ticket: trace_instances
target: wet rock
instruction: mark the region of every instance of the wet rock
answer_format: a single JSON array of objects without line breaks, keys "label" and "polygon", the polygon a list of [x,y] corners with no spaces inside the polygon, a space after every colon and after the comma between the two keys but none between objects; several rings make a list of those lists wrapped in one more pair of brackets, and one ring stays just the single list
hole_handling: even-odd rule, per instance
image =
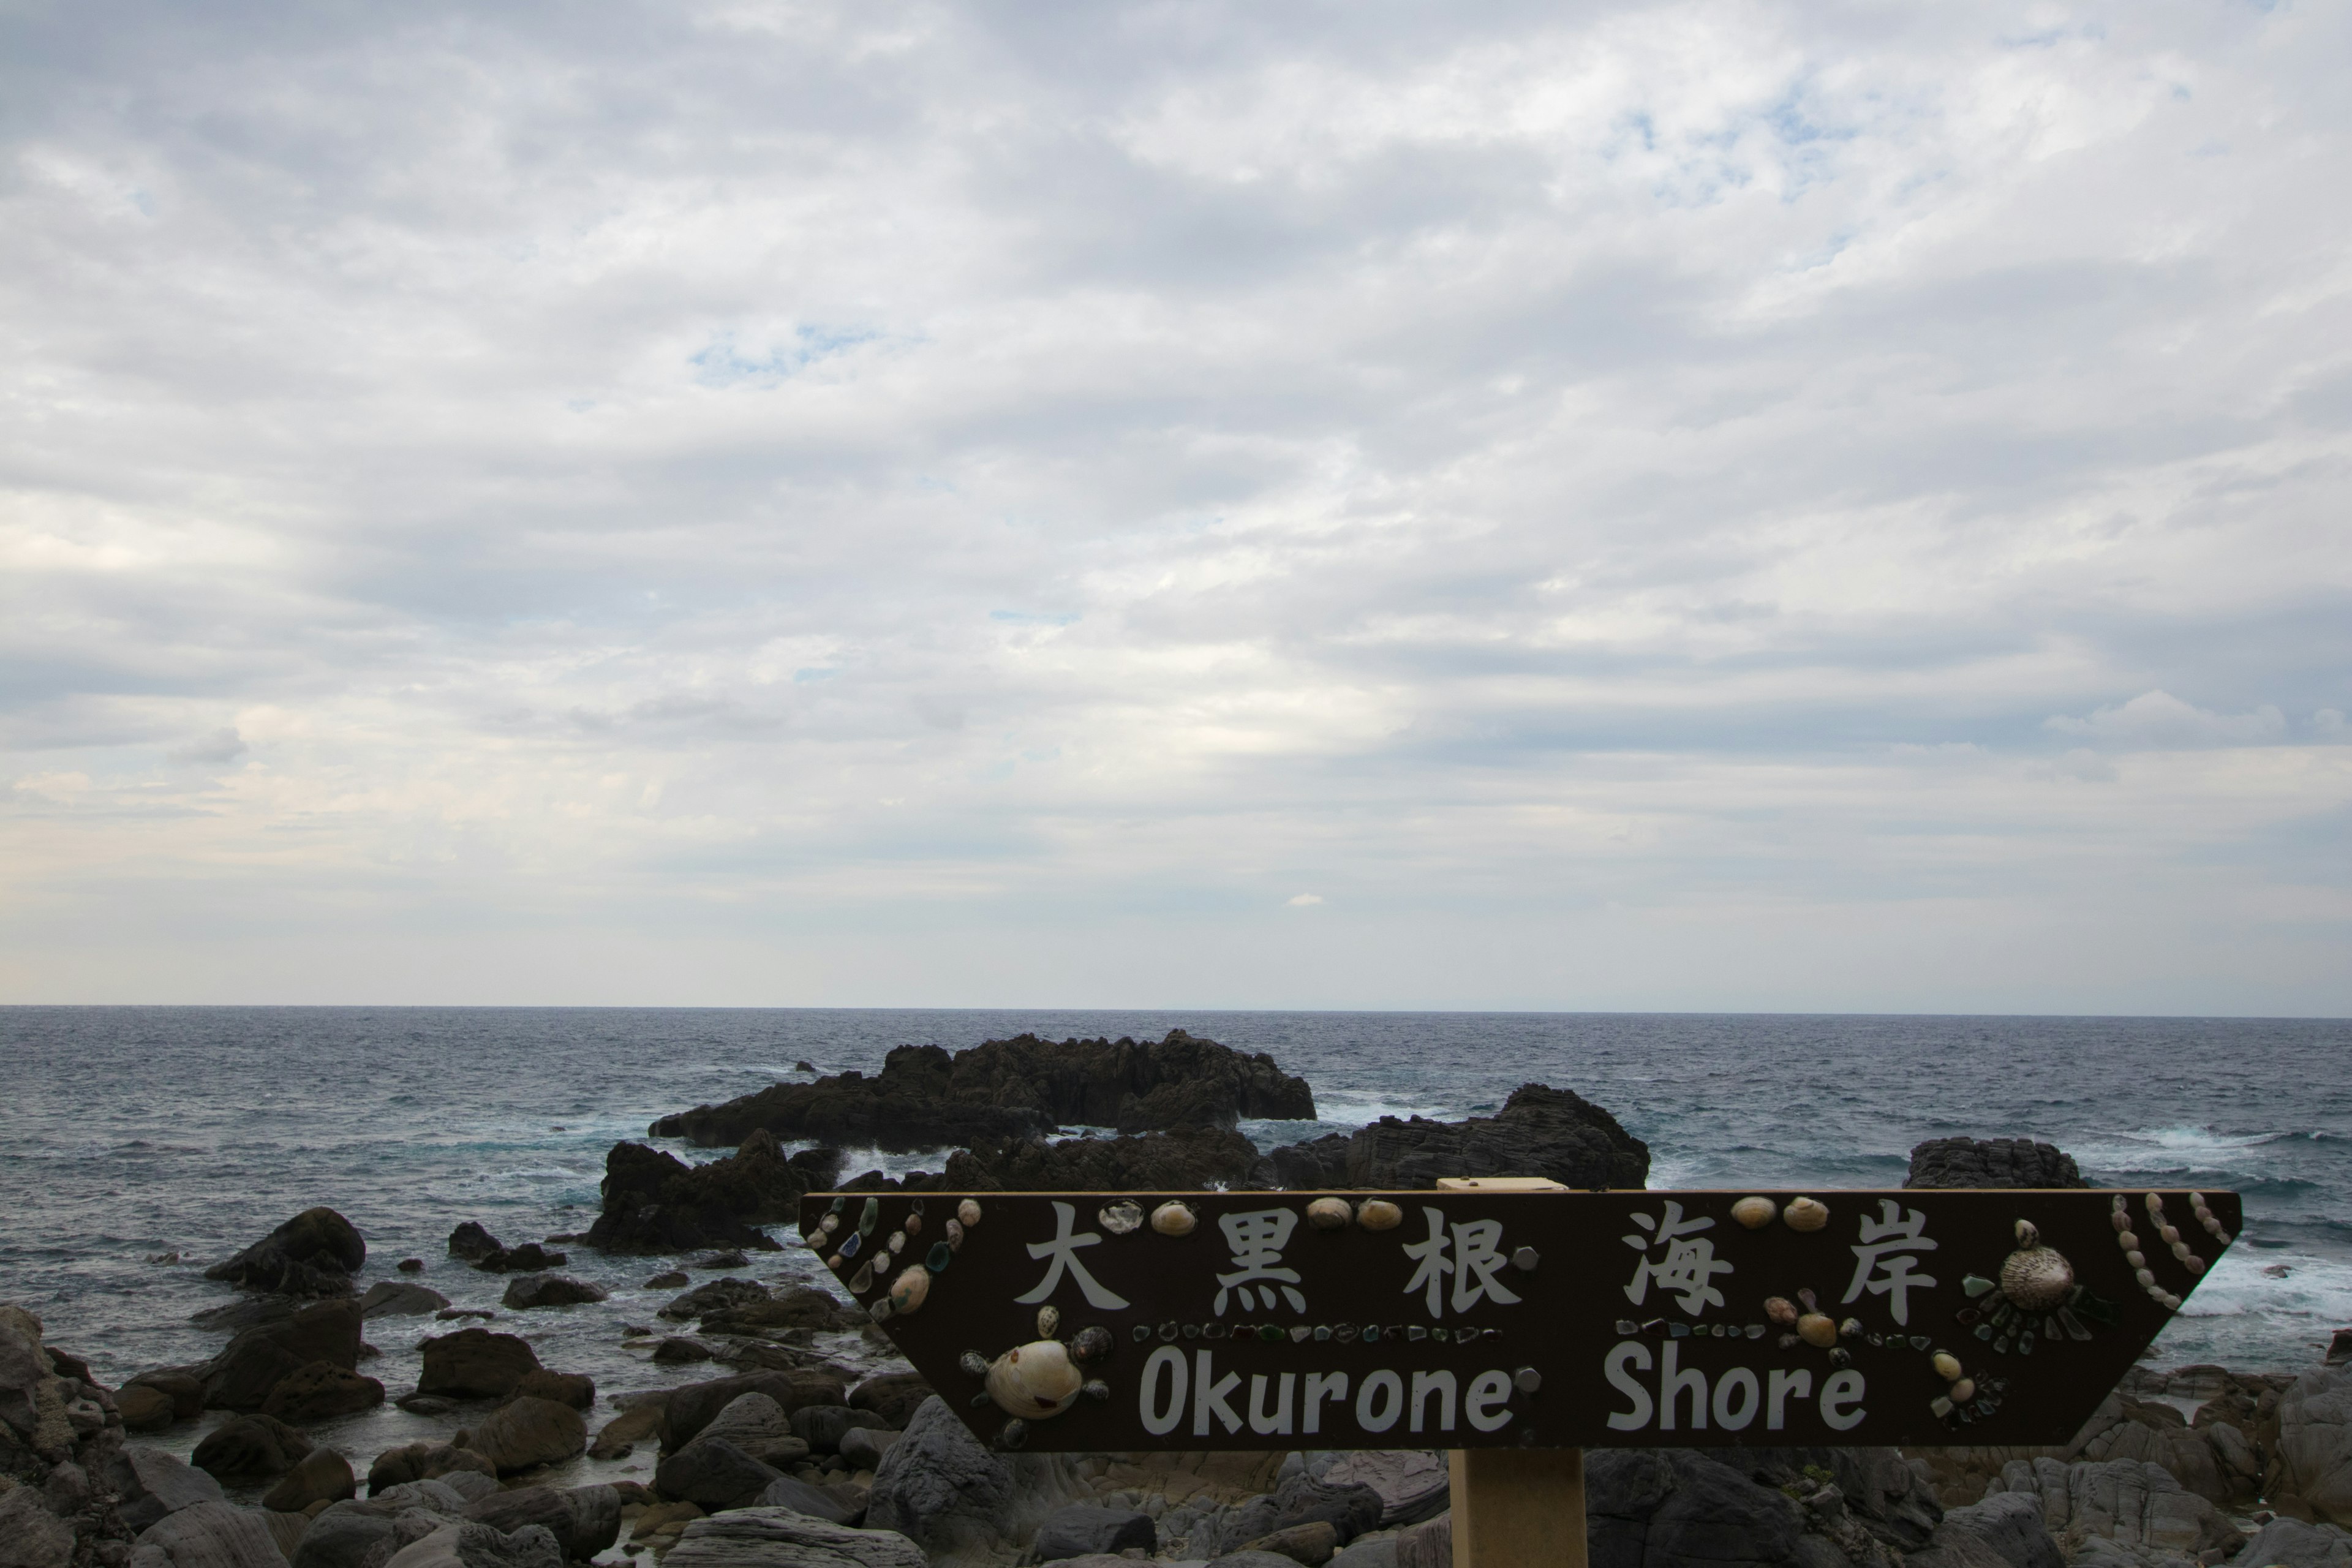
[{"label": "wet rock", "polygon": [[583,1412],[591,1411],[594,1403],[596,1385],[588,1374],[555,1373],[542,1368],[527,1373],[515,1389],[515,1395],[549,1399]]},{"label": "wet rock", "polygon": [[877,1078],[849,1072],[804,1084],[778,1084],[739,1100],[662,1119],[651,1130],[655,1136],[683,1137],[706,1145],[736,1143],[755,1128],[785,1139],[906,1150],[1024,1139],[1068,1123],[1108,1126],[1128,1133],[1187,1126],[1233,1127],[1241,1117],[1313,1120],[1312,1092],[1303,1079],[1283,1073],[1268,1055],[1249,1056],[1176,1029],[1160,1042],[1088,1040],[1045,1041],[1033,1035],[987,1043],[952,1056],[939,1047],[903,1047],[890,1052]]},{"label": "wet rock", "polygon": [[1514,1091],[1496,1116],[1450,1122],[1386,1117],[1357,1132],[1349,1141],[1344,1173],[1328,1173],[1313,1184],[1358,1188],[1426,1189],[1442,1177],[1512,1175],[1547,1177],[1575,1188],[1641,1188],[1646,1184],[1650,1159],[1646,1145],[1624,1131],[1612,1114],[1570,1091],[1530,1083]]},{"label": "wet rock", "polygon": [[355,1370],[361,1349],[361,1318],[355,1301],[341,1300],[318,1302],[280,1321],[264,1324],[240,1331],[202,1372],[205,1408],[259,1411],[281,1380],[316,1363],[348,1372]]},{"label": "wet rock", "polygon": [[260,1414],[235,1417],[206,1435],[191,1455],[193,1464],[227,1485],[246,1485],[282,1476],[310,1453],[313,1446],[303,1434],[280,1420]]},{"label": "wet rock", "polygon": [[802,1173],[788,1163],[773,1134],[756,1131],[744,1136],[735,1154],[700,1166],[690,1166],[672,1155],[636,1142],[619,1142],[608,1152],[602,1213],[587,1232],[590,1244],[611,1252],[643,1254],[696,1250],[722,1246],[767,1251],[777,1250],[779,1244],[754,1226],[793,1219],[806,1181]]},{"label": "wet rock", "polygon": [[127,1431],[142,1433],[163,1429],[178,1419],[173,1400],[161,1390],[148,1385],[130,1384],[117,1393],[117,1408]]},{"label": "wet rock", "polygon": [[926,1557],[906,1536],[882,1529],[856,1529],[804,1515],[786,1508],[755,1507],[688,1521],[665,1559],[665,1568],[925,1568]]},{"label": "wet rock", "polygon": [[444,1396],[420,1394],[413,1392],[397,1397],[394,1402],[398,1407],[411,1414],[425,1416],[439,1416],[450,1414],[456,1410],[458,1402]]},{"label": "wet rock", "polygon": [[581,1413],[570,1406],[550,1400],[522,1396],[503,1405],[452,1440],[453,1445],[468,1448],[488,1458],[501,1476],[571,1458],[585,1450],[587,1431]]},{"label": "wet rock", "polygon": [[1239,1133],[1223,1128],[1185,1127],[1169,1131],[1112,1138],[981,1140],[949,1155],[945,1184],[955,1190],[1066,1191],[1145,1191],[1247,1185],[1258,1163],[1258,1150]]},{"label": "wet rock", "polygon": [[502,1305],[512,1310],[525,1310],[604,1301],[610,1293],[602,1287],[567,1276],[535,1273],[512,1279],[502,1297]]},{"label": "wet rock", "polygon": [[846,1489],[838,1486],[822,1489],[790,1476],[782,1476],[764,1489],[750,1506],[765,1507],[786,1507],[812,1517],[843,1524],[854,1523],[864,1510],[862,1501],[854,1507],[838,1495]]},{"label": "wet rock", "polygon": [[748,1258],[740,1248],[729,1248],[703,1254],[690,1260],[688,1267],[695,1269],[707,1270],[723,1270],[748,1266]]},{"label": "wet rock", "polygon": [[774,1481],[782,1479],[779,1470],[751,1457],[726,1438],[697,1438],[677,1452],[664,1458],[656,1472],[655,1487],[666,1500],[691,1501],[709,1511],[748,1506]]},{"label": "wet rock", "polygon": [[501,1248],[475,1260],[473,1265],[478,1270],[495,1273],[526,1273],[541,1271],[562,1266],[568,1261],[568,1255],[560,1251],[551,1251],[535,1242],[529,1242],[511,1248]]},{"label": "wet rock", "polygon": [[665,1424],[665,1412],[660,1403],[650,1403],[623,1411],[598,1431],[589,1451],[593,1458],[603,1459],[619,1458],[631,1452],[639,1442],[661,1437]]},{"label": "wet rock", "polygon": [[902,1434],[896,1429],[856,1427],[843,1433],[839,1440],[837,1452],[853,1471],[877,1469],[881,1460]]},{"label": "wet rock", "polygon": [[261,1413],[295,1425],[309,1424],[372,1408],[384,1402],[384,1386],[376,1380],[323,1362],[312,1362],[278,1381],[261,1407]]},{"label": "wet rock", "polygon": [[378,1457],[369,1471],[368,1485],[372,1496],[407,1483],[443,1479],[454,1473],[469,1472],[494,1479],[497,1473],[495,1465],[483,1454],[446,1443],[424,1441],[388,1450]]},{"label": "wet rock", "polygon": [[1381,1500],[1383,1508],[1375,1528],[1391,1528],[1430,1519],[1450,1507],[1450,1472],[1444,1456],[1425,1451],[1360,1451],[1344,1455],[1320,1477],[1326,1483],[1367,1485]]},{"label": "wet rock", "polygon": [[677,1448],[693,1440],[733,1401],[747,1393],[761,1393],[771,1398],[788,1415],[806,1405],[843,1404],[843,1384],[838,1378],[804,1372],[762,1371],[683,1386],[666,1392],[661,1400],[669,1447]]},{"label": "wet rock", "polygon": [[824,1454],[836,1453],[846,1432],[860,1427],[877,1429],[887,1426],[881,1415],[842,1405],[806,1405],[791,1413],[790,1426],[793,1435],[804,1440],[814,1453]]},{"label": "wet rock", "polygon": [[845,1160],[845,1151],[837,1148],[815,1147],[796,1152],[788,1158],[788,1163],[803,1173],[806,1190],[812,1192],[833,1191],[840,1179]]},{"label": "wet rock", "polygon": [[564,1553],[555,1537],[542,1527],[527,1525],[509,1534],[473,1521],[445,1525],[390,1558],[384,1568],[563,1568]]},{"label": "wet rock", "polygon": [[686,1287],[689,1282],[689,1278],[684,1271],[673,1269],[656,1274],[646,1281],[644,1288],[649,1289],[672,1289]]},{"label": "wet rock", "polygon": [[422,1271],[425,1266],[421,1258],[408,1258],[400,1260],[396,1267],[399,1271],[404,1273],[417,1273]]},{"label": "wet rock", "polygon": [[657,1310],[657,1316],[677,1321],[690,1321],[716,1311],[764,1306],[772,1300],[768,1289],[751,1280],[730,1277],[708,1282],[682,1293]]},{"label": "wet rock", "polygon": [[1927,1141],[1914,1147],[1905,1187],[1917,1189],[1975,1188],[2081,1188],[2088,1186],[2074,1159],[2051,1144],[2027,1140],[1979,1140],[1954,1137]]},{"label": "wet rock", "polygon": [[136,1540],[131,1560],[135,1568],[280,1568],[285,1561],[263,1513],[218,1502],[205,1502],[173,1513],[144,1531]]},{"label": "wet rock", "polygon": [[2237,1552],[2235,1561],[2251,1568],[2352,1568],[2352,1536],[2333,1529],[2287,1518],[2273,1518]]},{"label": "wet rock", "polygon": [[1116,1554],[1129,1548],[1140,1548],[1148,1552],[1158,1550],[1157,1530],[1149,1515],[1139,1511],[1087,1504],[1074,1504],[1055,1511],[1038,1527],[1032,1548],[1037,1562],[1044,1563],[1094,1554]]},{"label": "wet rock", "polygon": [[847,1394],[845,1403],[854,1409],[871,1411],[881,1417],[885,1428],[906,1430],[915,1413],[935,1393],[919,1373],[881,1373],[859,1383]]},{"label": "wet rock", "polygon": [[337,1501],[356,1496],[357,1481],[348,1459],[332,1449],[318,1447],[299,1460],[263,1499],[263,1507],[273,1511],[301,1512],[315,1503]]},{"label": "wet rock", "polygon": [[975,1540],[995,1540],[1010,1518],[1014,1499],[1014,1476],[1009,1461],[983,1447],[944,1401],[933,1396],[919,1408],[877,1473],[868,1499],[866,1523],[871,1528],[897,1531],[928,1551],[946,1552]]},{"label": "wet rock", "polygon": [[2059,1537],[2106,1539],[2122,1546],[2194,1555],[2205,1550],[2235,1544],[2239,1538],[2209,1500],[2188,1490],[2161,1467],[2137,1460],[2081,1461],[2072,1464],[2046,1458],[2011,1463],[2004,1472],[2004,1490],[2039,1497],[2046,1526]]},{"label": "wet rock", "polygon": [[1335,1526],[1328,1521],[1318,1521],[1286,1527],[1244,1544],[1241,1551],[1267,1553],[1311,1568],[1320,1568],[1331,1560],[1339,1544]]},{"label": "wet rock", "polygon": [[447,1241],[447,1250],[450,1255],[469,1261],[478,1261],[481,1258],[504,1250],[503,1245],[478,1222],[466,1221],[454,1228]]},{"label": "wet rock", "polygon": [[1635,1568],[1643,1564],[1720,1558],[1741,1563],[1796,1565],[1805,1521],[1798,1503],[1777,1490],[1759,1486],[1727,1467],[1690,1450],[1597,1450],[1587,1454],[1586,1482],[1589,1552],[1593,1568]]},{"label": "wet rock", "polygon": [[[1970,1559],[1990,1558],[2001,1568],[2065,1568],[2063,1556],[2045,1524],[2038,1495],[1996,1493],[1980,1502],[1948,1511],[1935,1531],[1927,1552],[1912,1554],[1911,1561],[1922,1568],[1971,1568]],[[1982,1551],[1968,1551],[1971,1543]]]},{"label": "wet rock", "polygon": [[194,1419],[204,1409],[204,1386],[203,1367],[193,1368],[162,1368],[140,1373],[130,1380],[122,1392],[127,1393],[133,1387],[150,1389],[165,1396],[171,1401],[173,1420]]},{"label": "wet rock", "polygon": [[751,1334],[780,1329],[800,1328],[835,1331],[865,1326],[866,1317],[823,1288],[787,1286],[762,1292],[759,1298],[731,1303],[703,1311],[701,1328],[709,1333]]},{"label": "wet rock", "polygon": [[671,1336],[664,1339],[656,1346],[652,1353],[652,1361],[667,1364],[685,1364],[711,1361],[715,1354],[710,1346],[697,1339],[685,1336]]},{"label": "wet rock", "polygon": [[235,1257],[205,1270],[205,1277],[255,1290],[292,1297],[346,1296],[352,1291],[352,1277],[365,1262],[365,1242],[346,1218],[332,1209],[321,1206],[304,1211]]},{"label": "wet rock", "polygon": [[529,1343],[518,1337],[473,1327],[421,1342],[422,1363],[417,1393],[457,1398],[502,1397],[514,1392],[525,1376],[541,1368]]},{"label": "wet rock", "polygon": [[379,1281],[369,1288],[359,1300],[362,1319],[394,1316],[427,1314],[450,1305],[448,1299],[427,1287],[404,1281]]},{"label": "wet rock", "polygon": [[173,1511],[202,1502],[226,1500],[220,1483],[213,1476],[158,1449],[139,1446],[125,1446],[106,1468],[108,1485],[119,1496],[118,1510],[124,1524],[133,1531],[142,1531]]},{"label": "wet rock", "polygon": [[613,1546],[618,1538],[623,1502],[618,1489],[609,1485],[564,1489],[541,1486],[500,1491],[467,1505],[463,1517],[509,1533],[532,1524],[548,1530],[571,1559],[586,1560]]}]

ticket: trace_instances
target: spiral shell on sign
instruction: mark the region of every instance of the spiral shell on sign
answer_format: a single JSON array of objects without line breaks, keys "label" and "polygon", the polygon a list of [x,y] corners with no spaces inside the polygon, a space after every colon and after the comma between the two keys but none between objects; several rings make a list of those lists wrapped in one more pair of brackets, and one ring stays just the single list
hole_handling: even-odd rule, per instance
[{"label": "spiral shell on sign", "polygon": [[2003,1262],[1999,1281],[2003,1297],[2017,1307],[2028,1312],[2048,1311],[2064,1304],[2076,1281],[2071,1263],[2055,1249],[2041,1243],[2038,1229],[2028,1220],[2016,1221],[2016,1234],[2021,1246]]},{"label": "spiral shell on sign", "polygon": [[1080,1394],[1084,1380],[1064,1344],[1055,1340],[1042,1340],[1004,1352],[988,1366],[985,1377],[986,1391],[993,1402],[1009,1415],[1027,1420],[1047,1419],[1066,1410]]}]

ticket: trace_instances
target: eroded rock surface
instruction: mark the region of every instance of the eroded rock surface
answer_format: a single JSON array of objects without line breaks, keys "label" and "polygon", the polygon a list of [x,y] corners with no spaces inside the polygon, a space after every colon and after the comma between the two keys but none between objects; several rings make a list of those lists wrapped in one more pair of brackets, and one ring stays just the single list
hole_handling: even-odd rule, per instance
[{"label": "eroded rock surface", "polygon": [[801,1194],[806,1190],[806,1173],[785,1159],[773,1133],[755,1129],[744,1135],[735,1154],[703,1165],[691,1165],[667,1152],[636,1142],[618,1142],[608,1153],[601,1214],[586,1234],[589,1244],[611,1252],[640,1254],[693,1251],[721,1246],[775,1251],[779,1245],[756,1226],[793,1219]]}]

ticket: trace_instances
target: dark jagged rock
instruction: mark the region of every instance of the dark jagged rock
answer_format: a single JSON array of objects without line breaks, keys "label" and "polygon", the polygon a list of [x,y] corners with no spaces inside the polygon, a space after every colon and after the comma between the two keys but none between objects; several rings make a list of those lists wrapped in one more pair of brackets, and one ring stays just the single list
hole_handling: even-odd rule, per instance
[{"label": "dark jagged rock", "polygon": [[639,1254],[694,1251],[722,1246],[776,1251],[780,1245],[754,1226],[792,1219],[806,1185],[805,1173],[784,1159],[775,1135],[757,1129],[747,1135],[734,1155],[694,1167],[668,1153],[635,1142],[617,1143],[608,1154],[602,1213],[587,1233],[588,1243],[607,1251]]},{"label": "dark jagged rock", "polygon": [[1590,1450],[1586,1462],[1589,1552],[1593,1568],[1651,1568],[1657,1564],[1696,1563],[1802,1568],[1826,1562],[1885,1563],[1927,1547],[1943,1515],[1932,1494],[1893,1448]]},{"label": "dark jagged rock", "polygon": [[1980,1140],[1955,1137],[1926,1141],[1913,1149],[1905,1187],[1917,1189],[1990,1188],[2083,1188],[2088,1186],[2073,1158],[2049,1143],[2025,1140]]},{"label": "dark jagged rock", "polygon": [[788,1157],[788,1163],[803,1173],[806,1191],[832,1191],[839,1180],[845,1158],[844,1152],[836,1148],[816,1147],[797,1152]]},{"label": "dark jagged rock", "polygon": [[1304,1079],[1282,1072],[1270,1056],[1244,1054],[1177,1029],[1159,1043],[1100,1039],[1050,1042],[1030,1034],[953,1054],[935,1046],[898,1047],[873,1080],[853,1071],[803,1084],[778,1084],[738,1100],[660,1119],[651,1132],[711,1145],[735,1142],[757,1127],[783,1138],[902,1150],[971,1144],[1045,1133],[1064,1124],[1107,1126],[1127,1133],[1190,1126],[1233,1127],[1240,1117],[1314,1120],[1313,1094]]},{"label": "dark jagged rock", "polygon": [[934,1392],[919,1373],[908,1372],[877,1374],[856,1384],[847,1394],[847,1404],[854,1409],[872,1411],[881,1416],[887,1429],[903,1430],[910,1422],[915,1412]]},{"label": "dark jagged rock", "polygon": [[945,1184],[958,1190],[1056,1191],[1150,1191],[1246,1185],[1259,1158],[1255,1147],[1238,1133],[1225,1129],[1190,1126],[1165,1132],[1103,1139],[1073,1139],[1049,1143],[1041,1139],[985,1141],[950,1155]]},{"label": "dark jagged rock", "polygon": [[1646,1184],[1650,1157],[1645,1143],[1627,1133],[1612,1114],[1570,1091],[1529,1083],[1514,1091],[1497,1115],[1456,1122],[1385,1118],[1350,1135],[1337,1134],[1274,1151],[1254,1170],[1249,1184],[1291,1188],[1428,1189],[1441,1177],[1545,1176],[1574,1188],[1641,1188]]},{"label": "dark jagged rock", "polygon": [[352,1275],[362,1266],[366,1254],[365,1242],[346,1218],[331,1208],[321,1206],[304,1211],[235,1257],[205,1270],[205,1277],[256,1290],[294,1297],[334,1297],[352,1293]]},{"label": "dark jagged rock", "polygon": [[548,1250],[539,1243],[530,1242],[510,1248],[500,1247],[476,1259],[473,1266],[481,1271],[498,1273],[536,1273],[561,1267],[568,1261],[568,1254]]},{"label": "dark jagged rock", "polygon": [[354,1372],[360,1356],[362,1319],[355,1300],[320,1301],[280,1321],[266,1323],[239,1333],[202,1372],[205,1406],[208,1408],[250,1411],[261,1410],[280,1383],[317,1363],[341,1372]]},{"label": "dark jagged rock", "polygon": [[237,1485],[279,1477],[311,1452],[313,1446],[306,1436],[288,1424],[265,1415],[236,1416],[206,1435],[192,1452],[191,1463],[224,1483]]},{"label": "dark jagged rock", "polygon": [[261,1407],[261,1413],[296,1426],[317,1422],[375,1407],[384,1401],[384,1386],[376,1380],[324,1362],[314,1361],[284,1376],[272,1389]]},{"label": "dark jagged rock", "polygon": [[505,1249],[495,1237],[478,1222],[465,1221],[455,1227],[446,1243],[449,1255],[474,1262]]},{"label": "dark jagged rock", "polygon": [[510,1281],[502,1298],[502,1305],[514,1311],[598,1302],[607,1300],[609,1292],[600,1286],[566,1276],[548,1274],[521,1275]]}]

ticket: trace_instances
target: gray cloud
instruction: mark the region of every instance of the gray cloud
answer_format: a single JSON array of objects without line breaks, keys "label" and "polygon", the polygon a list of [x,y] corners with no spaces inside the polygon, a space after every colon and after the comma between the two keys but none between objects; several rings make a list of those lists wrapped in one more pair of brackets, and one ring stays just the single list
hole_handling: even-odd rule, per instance
[{"label": "gray cloud", "polygon": [[2329,842],[2347,811],[2345,310],[2343,18],[2315,9],[1822,7],[1780,16],[1727,7],[850,7],[22,8],[0,24],[0,853],[11,868],[0,995],[2321,1010],[2352,1006],[2336,962],[2352,898]]}]

